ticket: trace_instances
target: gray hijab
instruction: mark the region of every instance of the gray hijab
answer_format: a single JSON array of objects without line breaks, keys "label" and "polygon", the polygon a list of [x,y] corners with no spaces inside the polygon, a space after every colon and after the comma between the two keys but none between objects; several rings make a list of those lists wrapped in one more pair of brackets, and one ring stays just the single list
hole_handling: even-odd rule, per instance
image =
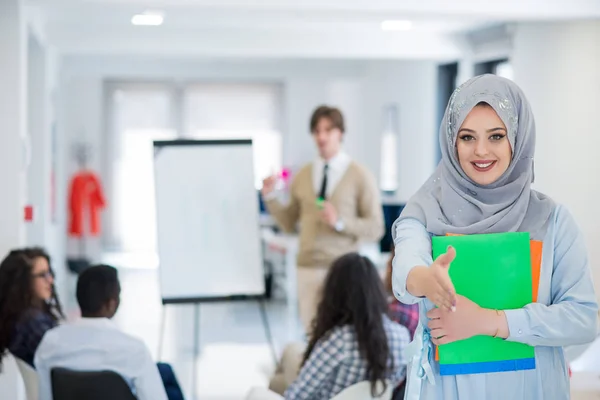
[{"label": "gray hijab", "polygon": [[[471,79],[456,89],[450,99],[439,132],[439,140],[442,153],[442,159],[433,175],[410,200],[391,230],[394,239],[398,222],[407,218],[417,219],[424,224],[428,232],[435,235],[443,235],[447,233],[466,234],[511,232],[516,231],[529,232],[532,239],[542,240],[555,205],[550,198],[530,188],[534,178],[535,125],[533,115],[529,104],[520,88],[510,80],[493,75],[483,75]],[[507,170],[496,182],[485,186],[478,185],[466,175],[460,166],[455,147],[458,131],[469,112],[480,102],[488,103],[496,112],[507,127],[507,136],[513,151],[513,158]]]}]

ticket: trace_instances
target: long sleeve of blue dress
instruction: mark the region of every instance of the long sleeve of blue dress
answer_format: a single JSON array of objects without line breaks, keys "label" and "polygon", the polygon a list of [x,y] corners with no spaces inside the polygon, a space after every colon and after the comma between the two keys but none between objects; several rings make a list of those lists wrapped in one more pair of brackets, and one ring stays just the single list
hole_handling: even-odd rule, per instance
[{"label": "long sleeve of blue dress", "polygon": [[542,255],[553,258],[543,260],[542,268],[552,268],[552,271],[542,271],[540,276],[551,275],[549,289],[547,280],[543,280],[544,288],[540,287],[540,292],[544,290],[550,294],[548,305],[540,303],[532,303],[519,310],[505,310],[510,332],[509,340],[536,346],[563,346],[587,343],[593,341],[596,335],[598,308],[590,270],[588,256],[583,236],[571,215],[565,208],[561,208],[557,214],[554,232],[554,250],[552,254],[545,251]]}]

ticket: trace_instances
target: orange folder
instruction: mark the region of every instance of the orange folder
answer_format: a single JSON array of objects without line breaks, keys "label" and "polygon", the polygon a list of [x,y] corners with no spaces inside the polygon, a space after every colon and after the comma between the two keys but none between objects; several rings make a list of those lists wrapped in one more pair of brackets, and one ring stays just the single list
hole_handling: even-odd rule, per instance
[{"label": "orange folder", "polygon": [[[541,270],[541,262],[542,256],[543,242],[539,241],[531,240],[530,243],[531,263],[532,269],[532,302],[537,302],[538,295],[539,289],[539,285]],[[436,346],[435,360],[439,362],[439,356],[438,349]],[[461,236],[458,234],[447,234],[447,236]]]},{"label": "orange folder", "polygon": [[532,298],[533,302],[537,302],[538,296],[541,268],[542,251],[543,247],[543,242],[539,241],[531,240],[531,251],[532,273],[532,285],[533,283],[532,292]]}]

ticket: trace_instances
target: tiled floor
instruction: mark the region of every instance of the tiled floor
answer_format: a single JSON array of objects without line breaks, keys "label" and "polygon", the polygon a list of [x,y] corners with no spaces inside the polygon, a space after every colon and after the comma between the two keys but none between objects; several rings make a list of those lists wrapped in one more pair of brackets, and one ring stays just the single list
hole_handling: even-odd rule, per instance
[{"label": "tiled floor", "polygon": [[571,380],[572,392],[572,396],[571,400],[600,400],[600,376],[598,373],[588,372],[575,372]]},{"label": "tiled floor", "polygon": [[571,381],[572,395],[572,400],[600,400],[600,339],[596,339],[591,345],[579,348],[577,353],[574,352],[575,349],[569,349],[571,354],[567,353],[573,361],[571,363],[571,367],[573,371],[573,376]]},{"label": "tiled floor", "polygon": [[[121,269],[119,273],[122,286],[121,306],[114,321],[126,332],[142,339],[148,346],[156,360],[172,363],[187,400],[242,400],[252,386],[266,386],[275,366],[273,350],[279,355],[288,341],[301,339],[298,321],[290,321],[286,304],[281,300],[265,303],[266,314],[273,340],[273,348],[269,345],[261,316],[259,303],[253,301],[247,302],[212,303],[197,305],[169,305],[163,308],[160,299],[157,270],[139,269]],[[198,311],[199,337],[196,344],[194,339],[195,311]],[[164,339],[160,348],[161,319],[164,311]],[[75,296],[69,296],[72,302]]]}]

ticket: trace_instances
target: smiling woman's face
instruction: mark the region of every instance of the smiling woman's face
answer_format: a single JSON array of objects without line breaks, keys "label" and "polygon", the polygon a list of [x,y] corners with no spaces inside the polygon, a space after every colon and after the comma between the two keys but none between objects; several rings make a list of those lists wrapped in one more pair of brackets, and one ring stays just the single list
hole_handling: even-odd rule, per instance
[{"label": "smiling woman's face", "polygon": [[484,103],[476,105],[467,116],[459,130],[456,143],[457,153],[461,168],[472,181],[483,186],[491,184],[500,178],[508,168],[512,159],[512,150],[508,139],[506,126],[492,107]]}]

